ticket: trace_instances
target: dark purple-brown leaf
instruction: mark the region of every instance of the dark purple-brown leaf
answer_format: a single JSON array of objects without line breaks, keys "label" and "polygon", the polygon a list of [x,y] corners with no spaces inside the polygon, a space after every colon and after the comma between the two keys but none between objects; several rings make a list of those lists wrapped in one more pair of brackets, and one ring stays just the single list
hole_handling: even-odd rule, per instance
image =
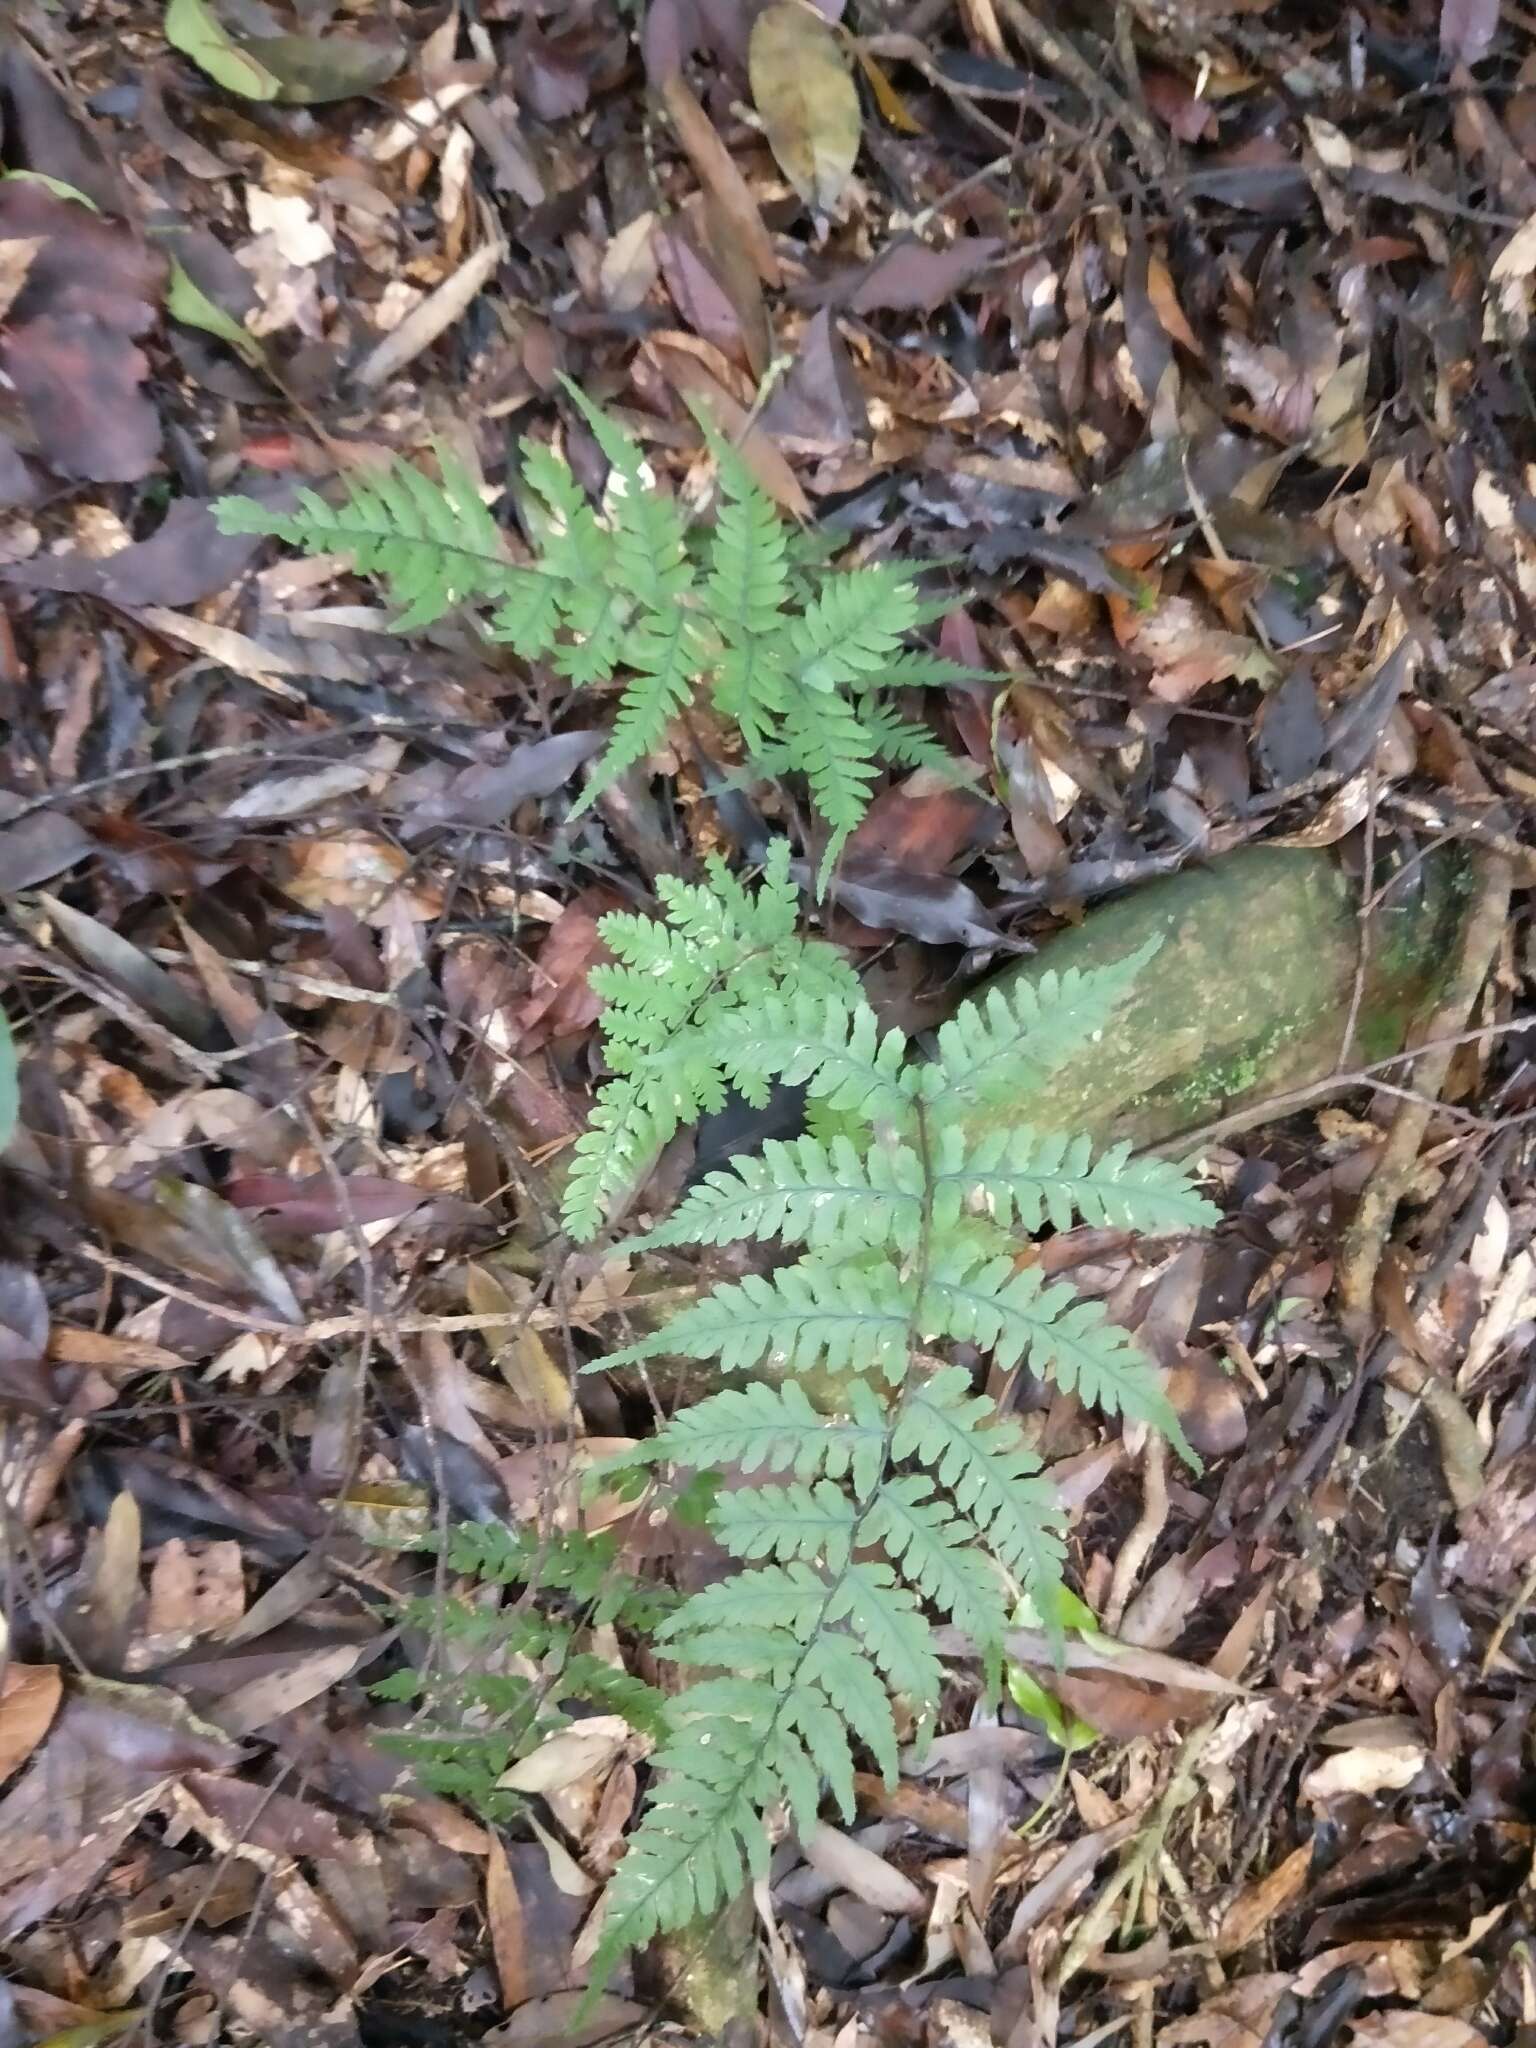
[{"label": "dark purple-brown leaf", "polygon": [[149,369],[147,358],[125,334],[90,314],[45,315],[12,332],[0,348],[0,366],[18,391],[44,460],[63,476],[98,482],[133,482],[145,476],[156,463],[162,434],[156,409],[142,388]]},{"label": "dark purple-brown leaf", "polygon": [[176,607],[191,605],[226,589],[242,572],[263,543],[258,536],[223,534],[215,521],[209,500],[185,499],[173,504],[155,534],[100,560],[83,554],[41,557],[3,569],[7,579],[25,588],[86,594],[127,606],[156,605]]}]

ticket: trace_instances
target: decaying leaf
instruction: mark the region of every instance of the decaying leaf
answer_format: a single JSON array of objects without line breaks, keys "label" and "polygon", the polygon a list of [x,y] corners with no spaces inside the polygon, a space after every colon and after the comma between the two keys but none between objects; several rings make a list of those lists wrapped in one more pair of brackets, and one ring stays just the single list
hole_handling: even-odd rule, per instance
[{"label": "decaying leaf", "polygon": [[778,163],[805,203],[820,214],[835,210],[859,153],[861,122],[857,91],[834,32],[814,10],[793,0],[773,0],[754,22],[750,46],[750,69],[753,97]]}]

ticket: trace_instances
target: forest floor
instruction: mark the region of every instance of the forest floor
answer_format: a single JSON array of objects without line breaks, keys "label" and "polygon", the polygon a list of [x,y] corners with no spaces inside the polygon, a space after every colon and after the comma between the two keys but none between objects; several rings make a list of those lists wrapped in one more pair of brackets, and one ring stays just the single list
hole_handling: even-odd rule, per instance
[{"label": "forest floor", "polygon": [[[750,62],[758,0],[358,0],[14,1],[0,72],[0,970],[20,1059],[21,1122],[0,1163],[0,1338],[8,1653],[0,1701],[0,2044],[263,2041],[275,2048],[511,2048],[700,2029],[644,1960],[569,2034],[590,1913],[645,1786],[645,1744],[622,1730],[546,1761],[519,1817],[496,1829],[405,1775],[371,1685],[398,1655],[391,1602],[415,1567],[380,1542],[451,1515],[579,1514],[569,1477],[641,1425],[622,1392],[572,1369],[620,1339],[634,1266],[613,1248],[550,1259],[541,1176],[570,1149],[599,1075],[591,969],[605,909],[654,907],[656,877],[807,834],[804,792],[736,777],[730,733],[703,717],[573,817],[610,705],[448,622],[408,642],[369,583],[216,526],[213,499],[451,450],[510,529],[519,437],[555,438],[593,489],[603,468],[558,379],[568,374],[639,437],[662,486],[701,503],[712,463],[691,407],[709,412],[780,507],[854,560],[931,557],[954,599],[937,644],[993,681],[929,694],[920,710],[958,772],[892,775],[808,921],[851,953],[884,1020],[925,1032],[980,978],[1128,886],[1257,841],[1330,849],[1370,912],[1369,855],[1460,844],[1511,903],[1443,1058],[1223,1139],[1206,1161],[1227,1216],[1218,1232],[1150,1255],[1103,1229],[1058,1235],[1049,1251],[1165,1365],[1205,1467],[1197,1478],[1060,1396],[1032,1419],[1071,1514],[1071,1578],[1101,1621],[1030,1712],[957,1694],[936,1746],[805,1851],[786,1837],[745,1933],[747,2009],[781,2042],[1203,2048],[1461,2048],[1536,2041],[1536,1379],[1527,891],[1536,873],[1536,15],[1500,0],[1124,0],[1034,14],[1024,0],[777,0],[778,64]],[[1350,1217],[1382,1185],[1399,1148],[1384,1255],[1351,1265]],[[664,1158],[653,1200],[687,1173],[686,1144]]]}]

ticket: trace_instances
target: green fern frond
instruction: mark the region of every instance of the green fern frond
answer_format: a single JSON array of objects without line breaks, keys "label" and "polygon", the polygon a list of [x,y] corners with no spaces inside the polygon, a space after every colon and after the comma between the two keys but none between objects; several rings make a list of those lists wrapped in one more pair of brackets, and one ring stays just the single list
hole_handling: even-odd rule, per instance
[{"label": "green fern frond", "polygon": [[913,1708],[920,1722],[926,1721],[939,1704],[943,1674],[932,1646],[931,1629],[914,1594],[885,1563],[854,1560],[843,1571],[824,1612],[828,1621],[845,1620],[862,1642],[872,1662],[883,1675],[889,1690]]},{"label": "green fern frond", "polygon": [[831,1418],[814,1407],[797,1381],[775,1384],[763,1381],[713,1394],[674,1415],[647,1448],[654,1457],[698,1468],[736,1464],[746,1473],[792,1471],[798,1480],[850,1478],[856,1494],[864,1494],[877,1480],[886,1446],[888,1424],[875,1397],[861,1380],[849,1383],[846,1414]]},{"label": "green fern frond", "polygon": [[898,1029],[882,1033],[872,1012],[862,1004],[851,1006],[839,996],[826,999],[801,993],[776,996],[733,1015],[722,1027],[719,1043],[726,1069],[737,1087],[774,1078],[791,1085],[806,1084],[831,1108],[871,1119],[909,1120],[910,1104],[905,1077],[906,1039]]},{"label": "green fern frond", "polygon": [[591,1981],[601,1986],[622,1956],[662,1931],[714,1914],[752,1879],[766,1874],[770,1848],[762,1814],[782,1789],[765,1760],[772,1738],[781,1725],[779,1695],[770,1684],[718,1680],[705,1700],[706,1686],[691,1688],[694,1710],[652,1760],[658,1781],[643,1826],[633,1837],[604,1895],[602,1931],[592,1962]]},{"label": "green fern frond", "polygon": [[670,721],[686,706],[692,694],[698,663],[694,630],[680,604],[668,614],[633,627],[625,643],[625,660],[634,673],[624,685],[608,748],[603,755],[597,772],[588,780],[573,808],[573,817],[585,810],[624,770],[654,750],[663,740]]},{"label": "green fern frond", "polygon": [[878,759],[899,766],[928,768],[942,775],[953,784],[961,784],[965,778],[952,756],[927,728],[903,717],[890,704],[865,702],[859,706],[859,715]]},{"label": "green fern frond", "polygon": [[943,1368],[907,1395],[893,1433],[892,1456],[930,1467],[992,1554],[1018,1576],[1026,1589],[1049,1587],[1059,1579],[1062,1553],[1061,1516],[1052,1488],[1039,1477],[1039,1460],[1025,1444],[1015,1424],[997,1422],[993,1403],[970,1392],[969,1376],[961,1368]]},{"label": "green fern frond", "polygon": [[1018,983],[1007,995],[994,988],[980,1001],[966,1001],[938,1032],[939,1058],[921,1071],[919,1088],[931,1114],[943,1117],[994,1104],[1047,1075],[1101,1031],[1161,942],[1155,939],[1117,962],[1089,971],[1078,969],[1047,973],[1036,984]]},{"label": "green fern frond", "polygon": [[898,648],[904,635],[918,622],[920,605],[910,572],[893,564],[881,564],[827,577],[817,595],[790,630],[790,645],[796,660],[796,679],[803,690],[824,697],[849,683],[879,672]]},{"label": "green fern frond", "polygon": [[1027,1127],[1000,1127],[972,1140],[961,1127],[950,1125],[939,1132],[934,1180],[937,1219],[948,1222],[958,1215],[961,1204],[984,1206],[998,1224],[1032,1234],[1047,1224],[1060,1231],[1069,1228],[1076,1217],[1092,1225],[1155,1234],[1189,1231],[1213,1226],[1221,1212],[1190,1185],[1187,1172],[1155,1156],[1135,1158],[1125,1143],[1094,1156],[1090,1139],[1039,1133]]},{"label": "green fern frond", "polygon": [[[566,1723],[567,1709],[578,1704],[620,1715],[641,1733],[660,1740],[670,1731],[669,1704],[661,1692],[578,1644],[586,1631],[617,1623],[649,1635],[676,1606],[676,1596],[617,1567],[618,1543],[612,1535],[554,1534],[496,1524],[461,1525],[414,1547],[442,1551],[446,1568],[492,1588],[521,1584],[561,1598],[557,1613],[522,1603],[510,1609],[438,1595],[402,1602],[400,1620],[441,1647],[446,1661],[428,1670],[395,1672],[372,1688],[376,1699],[414,1702],[421,1719],[407,1731],[384,1730],[378,1739],[386,1749],[409,1762],[423,1790],[464,1800],[498,1822],[512,1817],[524,1802],[500,1783],[506,1769]],[[503,1668],[514,1658],[523,1669]]]},{"label": "green fern frond", "polygon": [[997,678],[988,671],[971,668],[918,648],[897,648],[886,655],[876,671],[872,672],[860,687],[909,688],[948,688],[986,683],[996,686]]},{"label": "green fern frond", "polygon": [[857,1518],[853,1503],[841,1488],[824,1479],[814,1485],[765,1486],[728,1492],[718,1500],[711,1522],[712,1531],[733,1555],[748,1560],[771,1558],[783,1563],[797,1560],[820,1561],[835,1572],[848,1562]]},{"label": "green fern frond", "polygon": [[802,688],[787,699],[783,716],[783,741],[792,764],[806,776],[822,818],[831,829],[818,873],[818,894],[824,894],[832,867],[867,809],[878,770],[878,751],[869,726],[845,700],[830,691],[821,693]]},{"label": "green fern frond", "polygon": [[1189,1455],[1177,1421],[1153,1367],[1125,1330],[1107,1320],[1102,1304],[1081,1298],[1064,1282],[1046,1286],[1038,1267],[1018,1269],[1011,1257],[980,1252],[962,1236],[936,1249],[920,1311],[925,1328],[959,1342],[974,1342],[991,1352],[1004,1370],[1027,1360],[1032,1368],[1104,1411],[1149,1420]]},{"label": "green fern frond", "polygon": [[724,1283],[658,1331],[598,1361],[589,1370],[619,1368],[663,1353],[699,1359],[714,1358],[726,1372],[748,1371],[770,1357],[779,1369],[803,1374],[822,1369],[833,1374],[877,1370],[894,1382],[905,1369],[912,1286],[889,1261],[827,1267],[809,1258],[766,1277],[750,1275],[738,1283]]},{"label": "green fern frond", "polygon": [[[920,1472],[889,1477],[872,1503],[867,1522],[868,1534],[882,1545],[911,1585],[968,1635],[982,1651],[999,1656],[1009,1617],[1009,1605],[998,1573],[979,1545],[976,1526],[954,1515],[934,1493],[932,1480]],[[733,1505],[753,1499],[750,1493],[728,1496]]]},{"label": "green fern frond", "polygon": [[803,777],[825,821],[827,846],[818,886],[868,807],[880,763],[948,765],[944,750],[881,699],[901,687],[951,687],[971,679],[969,670],[902,642],[947,608],[920,595],[912,568],[889,562],[836,573],[826,538],[789,527],[733,448],[705,425],[720,479],[713,525],[692,552],[686,513],[658,482],[636,440],[567,379],[562,382],[611,467],[601,509],[590,503],[565,461],[548,445],[527,438],[515,490],[533,558],[514,566],[471,478],[440,453],[440,484],[405,463],[351,481],[339,507],[306,490],[293,512],[275,512],[250,500],[228,499],[218,506],[223,530],[273,534],[309,552],[344,552],[360,573],[380,576],[400,610],[400,631],[431,623],[456,606],[480,607],[488,635],[578,687],[619,686],[612,738],[574,805],[579,814],[625,769],[657,749],[672,722],[701,691],[739,730],[752,773]]},{"label": "green fern frond", "polygon": [[[748,650],[768,643],[778,632],[789,595],[788,532],[772,503],[756,484],[735,452],[717,442],[714,447],[722,495],[707,553],[706,608],[713,625],[730,647]],[[755,693],[748,688],[742,694],[748,702]]]},{"label": "green fern frond", "polygon": [[847,1134],[838,1134],[825,1145],[809,1135],[790,1141],[766,1140],[758,1157],[739,1156],[692,1189],[667,1222],[632,1242],[635,1250],[680,1243],[724,1244],[746,1238],[778,1238],[788,1244],[806,1243],[813,1249],[894,1247],[909,1252],[915,1249],[924,1214],[925,1181],[923,1163],[911,1146],[892,1144],[861,1150]]},{"label": "green fern frond", "polygon": [[759,889],[750,892],[716,856],[706,862],[706,886],[667,876],[657,880],[664,920],[617,911],[600,920],[600,933],[617,962],[593,968],[588,979],[604,1003],[604,1050],[611,1072],[573,1154],[561,1208],[565,1228],[582,1242],[599,1231],[615,1196],[635,1184],[647,1164],[684,1124],[723,1106],[728,1081],[754,1101],[764,1100],[768,1078],[738,1077],[730,1065],[728,1032],[734,1020],[798,988],[825,1002],[856,997],[858,984],[846,962],[831,947],[794,936],[798,898],[789,876],[789,844],[780,840],[770,849]]},{"label": "green fern frond", "polygon": [[[688,1644],[725,1628],[760,1629],[786,1647],[793,1662],[826,1618],[829,1584],[811,1565],[798,1561],[785,1564],[760,1565],[693,1593],[658,1629],[656,1639],[682,1661],[704,1663],[716,1660],[694,1654]],[[777,1646],[767,1653],[775,1660],[784,1652]]]},{"label": "green fern frond", "polygon": [[300,490],[295,511],[280,511],[246,498],[219,499],[214,510],[222,532],[270,535],[312,554],[345,554],[359,573],[379,576],[401,612],[394,629],[403,633],[432,623],[459,605],[499,598],[513,575],[499,532],[468,473],[441,449],[437,451],[443,482],[436,486],[403,459],[382,471],[357,474],[348,480],[346,496],[334,507],[313,490]]}]

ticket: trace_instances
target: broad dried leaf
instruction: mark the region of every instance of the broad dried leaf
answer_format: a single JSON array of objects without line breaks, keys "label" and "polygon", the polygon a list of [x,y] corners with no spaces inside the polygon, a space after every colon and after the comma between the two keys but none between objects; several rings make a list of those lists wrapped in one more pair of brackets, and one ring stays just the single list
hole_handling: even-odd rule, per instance
[{"label": "broad dried leaf", "polygon": [[683,146],[705,190],[751,257],[762,283],[777,287],[783,279],[773,244],[748,185],[692,91],[679,73],[666,77],[660,94]]},{"label": "broad dried leaf", "polygon": [[127,218],[134,206],[122,174],[87,121],[80,116],[78,100],[72,105],[19,35],[11,35],[0,50],[0,111],[3,115],[6,165],[57,179],[85,196],[105,214]]},{"label": "broad dried leaf", "polygon": [[43,245],[43,237],[0,238],[0,320],[4,319],[22,290],[38,251]]},{"label": "broad dried leaf", "polygon": [[958,878],[920,871],[878,854],[848,854],[833,873],[829,884],[832,897],[872,929],[901,931],[929,944],[954,944],[991,950],[1009,943],[976,893]]},{"label": "broad dried leaf", "polygon": [[507,2010],[516,2010],[529,1995],[528,1957],[523,1911],[516,1881],[500,1836],[491,1835],[487,1859],[485,1913],[503,2003]]},{"label": "broad dried leaf", "polygon": [[9,825],[0,824],[0,897],[10,896],[51,878],[70,868],[95,849],[93,837],[62,810],[44,810]]},{"label": "broad dried leaf", "polygon": [[1275,1917],[1288,1910],[1304,1889],[1312,1859],[1311,1843],[1298,1847],[1268,1874],[1244,1887],[1223,1914],[1215,1938],[1218,1955],[1235,1954],[1249,1945]]},{"label": "broad dried leaf", "polygon": [[838,203],[858,155],[861,127],[858,95],[835,34],[822,18],[793,0],[774,0],[755,21],[748,50],[752,96],[777,162],[800,197],[817,213],[830,213]]},{"label": "broad dried leaf", "polygon": [[210,1008],[171,974],[105,924],[44,891],[38,897],[65,943],[80,959],[194,1047],[205,1048],[213,1042],[216,1021]]},{"label": "broad dried leaf", "polygon": [[[526,1323],[513,1326],[506,1340],[495,1331],[487,1333],[496,1365],[517,1400],[521,1414],[520,1426],[542,1429],[569,1426],[575,1414],[570,1378],[555,1361],[539,1332]],[[472,1313],[506,1315],[532,1312],[532,1287],[522,1276],[490,1264],[471,1262],[465,1270],[466,1299]]]},{"label": "broad dried leaf", "polygon": [[250,1225],[233,1209],[200,1184],[167,1180],[157,1183],[154,1201],[105,1188],[90,1189],[83,1199],[92,1217],[106,1233],[142,1255],[158,1260],[177,1274],[207,1281],[244,1299],[254,1295],[266,1302],[281,1321],[297,1324],[303,1317],[285,1276]]},{"label": "broad dried leaf", "polygon": [[142,387],[150,369],[147,357],[121,331],[90,314],[44,314],[13,330],[0,347],[0,364],[21,398],[45,462],[63,476],[99,482],[136,482],[155,465],[162,435],[157,411]]},{"label": "broad dried leaf", "polygon": [[617,1715],[595,1715],[549,1736],[532,1754],[509,1767],[498,1781],[503,1788],[530,1794],[548,1795],[608,1769],[634,1735],[629,1723]]},{"label": "broad dried leaf", "polygon": [[928,1898],[921,1888],[871,1849],[826,1823],[819,1823],[804,1836],[802,1844],[807,1860],[822,1874],[878,1910],[922,1918],[927,1914]]},{"label": "broad dried leaf", "polygon": [[998,238],[985,236],[963,236],[939,250],[913,238],[899,240],[882,252],[857,278],[847,302],[852,312],[865,313],[877,310],[930,311],[954,297],[960,288],[1000,256],[1004,246]]},{"label": "broad dried leaf", "polygon": [[155,534],[101,559],[79,552],[7,566],[0,573],[23,588],[89,594],[124,606],[193,604],[227,589],[249,564],[263,543],[259,536],[224,534],[214,519],[211,500],[188,498],[173,503]]},{"label": "broad dried leaf", "polygon": [[1363,2015],[1352,2022],[1350,2037],[1351,2048],[1487,2048],[1487,2036],[1477,2028],[1460,2019],[1446,2015],[1400,2010],[1384,2010]]},{"label": "broad dried leaf", "polygon": [[426,921],[441,913],[441,896],[429,882],[413,882],[410,878],[411,858],[401,849],[367,831],[348,831],[289,844],[290,873],[282,885],[286,894],[309,909],[323,910],[329,907],[351,911],[368,924],[389,924],[394,913],[392,906],[401,906],[409,916]]},{"label": "broad dried leaf", "polygon": [[323,104],[374,92],[400,71],[408,51],[401,39],[387,35],[363,37],[340,34],[317,35],[295,34],[247,39],[239,54],[255,61],[278,85],[274,97],[285,104],[308,105]]}]

